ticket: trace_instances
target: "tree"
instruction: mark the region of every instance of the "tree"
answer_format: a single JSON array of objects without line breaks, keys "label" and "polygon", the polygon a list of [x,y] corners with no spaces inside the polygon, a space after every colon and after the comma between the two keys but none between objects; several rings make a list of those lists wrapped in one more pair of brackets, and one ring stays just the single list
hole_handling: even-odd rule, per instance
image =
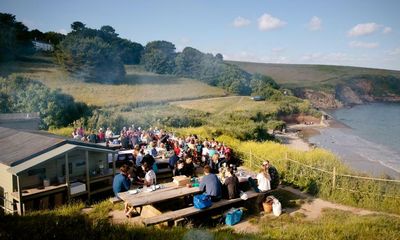
[{"label": "tree", "polygon": [[85,24],[81,23],[83,22],[76,21],[71,24],[71,29],[74,31],[80,31],[84,29],[85,29]]},{"label": "tree", "polygon": [[149,42],[146,46],[142,57],[141,62],[144,66],[146,70],[157,73],[162,74],[170,74],[174,72],[175,64],[175,55],[176,57],[175,49],[175,45],[169,42],[165,41],[152,41],[154,42]]},{"label": "tree", "polygon": [[8,92],[0,92],[0,104],[3,112],[39,112],[40,116],[42,120],[41,127],[45,129],[51,126],[54,127],[60,127],[65,126],[80,118],[91,114],[91,110],[83,103],[76,103],[72,96],[61,93],[60,90],[52,90],[50,89],[40,82],[27,79],[17,76],[13,76],[6,79],[0,79],[1,88]]},{"label": "tree", "polygon": [[11,60],[18,56],[22,55],[31,54],[34,52],[33,46],[28,28],[23,24],[21,22],[17,22],[15,16],[11,14],[4,13],[0,13],[0,61]]},{"label": "tree", "polygon": [[89,82],[94,82],[111,83],[120,82],[124,79],[125,73],[124,67],[118,52],[108,43],[107,43],[99,37],[89,38],[74,34],[68,34],[66,38],[60,43],[57,55],[58,59],[67,71],[77,77]]},{"label": "tree", "polygon": [[201,77],[201,65],[204,54],[201,52],[195,49],[190,47],[186,47],[183,51],[176,56],[175,61],[176,69],[175,73],[180,76],[186,77],[199,78]]},{"label": "tree", "polygon": [[112,27],[108,25],[104,25],[106,26],[102,26],[100,29],[100,31],[102,31],[106,33],[114,36],[118,36],[119,35],[115,33],[115,29]]},{"label": "tree", "polygon": [[223,55],[219,53],[217,53],[215,57],[217,60],[222,61],[223,61]]},{"label": "tree", "polygon": [[124,64],[139,64],[142,55],[144,50],[144,48],[141,44],[134,42],[128,41],[130,40],[120,38],[116,38],[112,43],[113,47],[119,52],[121,59],[122,60]]}]

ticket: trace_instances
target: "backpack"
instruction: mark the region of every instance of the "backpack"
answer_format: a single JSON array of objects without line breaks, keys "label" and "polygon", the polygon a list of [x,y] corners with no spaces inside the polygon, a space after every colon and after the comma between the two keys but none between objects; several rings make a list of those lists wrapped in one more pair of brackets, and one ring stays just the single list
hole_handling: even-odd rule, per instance
[{"label": "backpack", "polygon": [[240,222],[243,212],[241,209],[232,208],[229,212],[226,213],[225,219],[225,223],[230,226],[237,224],[239,222]]},{"label": "backpack", "polygon": [[208,195],[204,193],[203,194],[195,195],[193,198],[193,203],[195,208],[200,209],[204,209],[210,207],[212,205],[211,196]]}]

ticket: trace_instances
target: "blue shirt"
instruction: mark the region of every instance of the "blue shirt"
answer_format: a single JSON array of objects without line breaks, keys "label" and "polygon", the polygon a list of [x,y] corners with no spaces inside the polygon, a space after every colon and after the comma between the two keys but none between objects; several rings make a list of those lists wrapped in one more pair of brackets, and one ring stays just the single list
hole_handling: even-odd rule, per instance
[{"label": "blue shirt", "polygon": [[116,197],[118,197],[118,193],[127,191],[130,189],[131,183],[130,179],[126,176],[121,173],[119,173],[114,177],[113,184],[113,190]]},{"label": "blue shirt", "polygon": [[175,167],[175,165],[179,159],[179,158],[178,156],[174,154],[175,155],[172,155],[169,159],[169,165],[171,169],[174,169]]},{"label": "blue shirt", "polygon": [[209,175],[205,175],[202,179],[199,187],[201,191],[205,191],[208,195],[216,197],[220,197],[222,196],[221,191],[221,183],[216,175],[210,173]]}]

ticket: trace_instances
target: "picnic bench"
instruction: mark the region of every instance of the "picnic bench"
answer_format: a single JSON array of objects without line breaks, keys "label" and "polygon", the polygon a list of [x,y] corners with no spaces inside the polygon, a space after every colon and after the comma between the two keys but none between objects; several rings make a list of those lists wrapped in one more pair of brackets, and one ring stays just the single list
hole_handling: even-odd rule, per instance
[{"label": "picnic bench", "polygon": [[175,185],[175,183],[171,182],[160,186],[163,187],[154,191],[147,191],[151,188],[144,189],[140,192],[135,194],[129,194],[129,191],[120,193],[118,195],[123,201],[128,202],[130,206],[135,207],[141,207],[147,205],[151,205],[156,203],[165,201],[190,195],[196,194],[201,192],[199,187],[184,187]]},{"label": "picnic bench", "polygon": [[[214,202],[209,208],[203,209],[198,209],[194,207],[193,206],[174,211],[167,212],[160,215],[148,218],[143,219],[142,221],[145,226],[148,226],[157,224],[165,222],[168,222],[168,225],[173,225],[175,220],[176,220],[191,216],[208,211],[226,206],[231,205],[238,202],[244,201],[244,200],[240,198],[237,198],[233,199],[223,199],[217,202]],[[257,196],[262,193],[257,193],[251,190],[246,192],[247,196],[248,194],[248,199],[251,199],[257,197]]]}]

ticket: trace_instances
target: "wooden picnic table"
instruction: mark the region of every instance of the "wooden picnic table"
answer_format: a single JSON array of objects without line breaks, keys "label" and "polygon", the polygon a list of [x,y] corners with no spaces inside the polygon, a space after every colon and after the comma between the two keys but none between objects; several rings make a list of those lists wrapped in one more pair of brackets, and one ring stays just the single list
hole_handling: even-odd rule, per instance
[{"label": "wooden picnic table", "polygon": [[195,187],[177,186],[175,183],[172,182],[164,184],[161,184],[161,188],[153,191],[146,191],[151,188],[145,188],[141,189],[141,192],[134,194],[129,194],[129,191],[120,193],[118,195],[122,200],[126,202],[133,207],[141,207],[147,205],[151,205],[156,203],[179,198],[190,195],[196,194],[201,192],[199,187]]}]

